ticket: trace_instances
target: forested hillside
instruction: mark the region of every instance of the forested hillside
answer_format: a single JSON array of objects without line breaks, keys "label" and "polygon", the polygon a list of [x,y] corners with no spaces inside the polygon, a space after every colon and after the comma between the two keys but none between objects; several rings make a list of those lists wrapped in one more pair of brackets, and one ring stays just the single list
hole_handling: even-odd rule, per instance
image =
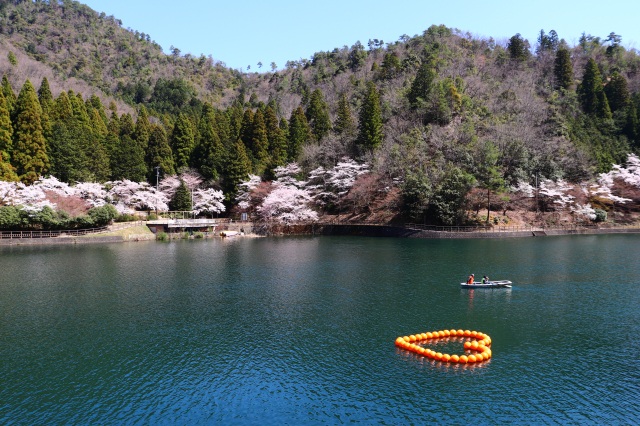
[{"label": "forested hillside", "polygon": [[[311,191],[307,203],[319,214],[349,213],[364,218],[378,209],[392,213],[387,218],[456,225],[470,220],[468,211],[495,204],[503,209],[512,187],[546,181],[585,184],[639,151],[640,55],[622,46],[622,37],[614,33],[601,37],[582,34],[578,45],[570,46],[554,30],[541,30],[538,40],[526,41],[517,33],[505,43],[477,38],[457,30],[435,25],[416,36],[402,36],[396,41],[369,40],[366,46],[358,42],[287,63],[284,69],[260,73],[242,73],[210,58],[183,55],[175,48],[167,56],[149,35],[122,28],[117,18],[102,15],[75,1],[16,0],[0,3],[0,71],[4,75],[0,100],[0,179],[30,183],[50,174],[65,182],[131,180],[155,183],[158,171],[161,179],[187,170],[200,173],[205,186],[223,190],[228,208],[241,201],[258,212],[277,184],[246,185],[252,175],[282,184],[283,172],[296,181],[297,189]],[[348,186],[334,186],[334,197],[327,197],[328,174],[337,173],[343,164],[355,171]],[[608,203],[585,200],[607,210]],[[295,162],[300,168],[283,168]],[[354,164],[365,165],[365,174]]]}]

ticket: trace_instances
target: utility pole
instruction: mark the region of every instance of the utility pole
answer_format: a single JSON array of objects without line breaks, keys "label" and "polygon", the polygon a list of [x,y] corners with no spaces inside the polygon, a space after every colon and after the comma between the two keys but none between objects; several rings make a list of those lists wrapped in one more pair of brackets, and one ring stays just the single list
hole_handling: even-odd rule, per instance
[{"label": "utility pole", "polygon": [[156,200],[156,217],[158,213],[158,197],[159,179],[159,170],[160,166],[156,166],[155,168],[156,172],[156,192],[155,196]]}]

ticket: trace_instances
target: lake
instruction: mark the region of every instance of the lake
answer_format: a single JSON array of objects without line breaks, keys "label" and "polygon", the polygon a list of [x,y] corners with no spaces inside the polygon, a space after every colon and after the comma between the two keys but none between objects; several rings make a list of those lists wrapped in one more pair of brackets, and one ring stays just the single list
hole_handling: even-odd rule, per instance
[{"label": "lake", "polygon": [[[0,247],[0,424],[192,424],[457,424],[637,424],[640,405],[640,235],[593,235],[491,240],[432,240],[344,237],[245,238],[66,246]],[[492,337],[492,360],[467,365],[439,363],[402,350],[393,345],[397,336],[452,328],[482,331]],[[459,285],[470,273],[514,281],[513,289],[461,289]],[[462,344],[439,342],[450,353],[463,354]]]}]

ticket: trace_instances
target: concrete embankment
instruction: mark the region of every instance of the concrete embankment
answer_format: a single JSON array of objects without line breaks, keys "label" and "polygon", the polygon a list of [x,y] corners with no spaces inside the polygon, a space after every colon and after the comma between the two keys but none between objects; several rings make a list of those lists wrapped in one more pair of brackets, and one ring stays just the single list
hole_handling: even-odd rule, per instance
[{"label": "concrete embankment", "polygon": [[436,239],[468,239],[513,238],[535,237],[569,235],[621,234],[626,233],[640,233],[640,228],[621,227],[605,228],[550,229],[509,231],[505,230],[497,231],[486,230],[480,231],[444,231],[424,230],[382,225],[371,225],[326,224],[313,226],[311,233],[315,235],[334,235],[413,238]]}]

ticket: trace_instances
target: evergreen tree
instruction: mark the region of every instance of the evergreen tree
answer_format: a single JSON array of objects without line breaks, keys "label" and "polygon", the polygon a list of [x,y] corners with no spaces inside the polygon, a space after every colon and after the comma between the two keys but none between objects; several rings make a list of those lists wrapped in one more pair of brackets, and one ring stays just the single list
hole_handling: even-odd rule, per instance
[{"label": "evergreen tree", "polygon": [[19,176],[15,173],[15,169],[10,162],[10,155],[12,148],[12,142],[13,132],[10,117],[5,98],[0,90],[0,181],[17,181]]},{"label": "evergreen tree", "polygon": [[565,48],[560,48],[556,53],[554,65],[555,88],[569,90],[573,84],[573,69],[569,50]]},{"label": "evergreen tree", "polygon": [[354,135],[357,127],[353,115],[349,102],[345,93],[343,92],[340,96],[338,101],[337,112],[337,116],[336,121],[334,127],[335,132],[340,135],[344,135],[348,137]]},{"label": "evergreen tree", "polygon": [[226,202],[234,202],[237,192],[237,187],[241,182],[246,181],[251,171],[251,163],[246,153],[246,150],[244,145],[240,139],[238,139],[229,152],[225,164],[225,172],[223,186]]},{"label": "evergreen tree", "polygon": [[146,161],[148,173],[148,178],[151,183],[157,174],[155,168],[159,167],[160,176],[174,175],[176,173],[174,163],[172,152],[169,144],[166,132],[163,126],[158,124],[152,124],[150,128],[150,135],[148,143],[148,149],[146,155]]},{"label": "evergreen tree", "polygon": [[87,157],[86,177],[85,181],[105,182],[111,177],[110,160],[101,138],[92,137],[89,142],[89,149]]},{"label": "evergreen tree", "polygon": [[288,162],[295,162],[302,150],[302,146],[308,142],[312,137],[310,128],[301,105],[292,112],[289,122],[288,129],[289,136],[288,153]]},{"label": "evergreen tree", "polygon": [[96,144],[95,136],[83,101],[71,91],[67,93],[62,91],[50,109],[49,134],[48,141],[49,155],[51,166],[49,171],[60,180],[71,183],[78,181],[88,181],[97,180],[94,172],[98,172],[102,180],[108,179],[108,166],[105,152],[103,147]]},{"label": "evergreen tree", "polygon": [[137,182],[144,181],[147,175],[147,167],[145,161],[145,153],[137,142],[133,140],[130,134],[125,134],[119,138],[119,144],[114,156],[111,166],[113,179],[119,180],[124,179],[128,179]]},{"label": "evergreen tree", "polygon": [[8,79],[6,75],[3,75],[1,84],[2,88],[2,92],[6,100],[8,110],[13,120],[13,115],[17,98]]},{"label": "evergreen tree", "polygon": [[[250,149],[251,144],[251,140],[253,136],[253,124],[254,114],[251,109],[246,109],[243,115],[239,134],[241,139],[246,147]],[[250,152],[247,153],[250,154]]]},{"label": "evergreen tree", "polygon": [[360,110],[359,119],[359,131],[357,141],[360,147],[366,150],[372,150],[380,146],[383,141],[383,131],[382,114],[380,102],[380,95],[377,88],[373,82],[367,82],[367,90]]},{"label": "evergreen tree", "polygon": [[585,66],[585,70],[582,81],[578,87],[577,91],[582,105],[583,111],[587,114],[603,118],[611,118],[611,113],[604,89],[600,72],[594,59],[590,58]]},{"label": "evergreen tree", "polygon": [[12,161],[21,180],[26,183],[32,183],[49,169],[49,160],[41,122],[41,108],[34,88],[30,81],[26,80],[17,99],[14,112],[15,117],[13,154]]},{"label": "evergreen tree", "polygon": [[425,60],[421,65],[411,86],[407,96],[410,103],[414,108],[419,107],[423,101],[427,100],[430,93],[437,75],[434,63],[430,60]]},{"label": "evergreen tree", "polygon": [[94,94],[86,101],[87,111],[96,110],[105,125],[110,121],[107,115],[103,104],[99,97]]},{"label": "evergreen tree", "polygon": [[150,124],[146,108],[142,105],[139,110],[134,132],[134,140],[140,145],[143,150],[147,149],[150,133]]},{"label": "evergreen tree", "polygon": [[180,184],[176,190],[169,203],[169,209],[172,211],[192,211],[192,198],[189,189],[184,181],[180,180]]},{"label": "evergreen tree", "polygon": [[89,172],[93,175],[95,180],[99,182],[103,182],[109,179],[111,175],[110,160],[109,153],[106,144],[106,140],[108,133],[107,128],[97,109],[91,109],[90,114],[90,124],[92,143],[91,149],[89,153]]},{"label": "evergreen tree", "polygon": [[50,119],[52,122],[61,121],[66,121],[70,120],[73,116],[73,111],[71,103],[66,91],[62,91],[56,99],[50,111]]},{"label": "evergreen tree", "polygon": [[47,78],[43,77],[40,87],[38,91],[38,97],[42,111],[42,121],[43,133],[45,137],[45,140],[49,141],[51,137],[52,127],[52,120],[51,116],[54,103],[53,95],[52,95]]},{"label": "evergreen tree", "polygon": [[319,89],[315,89],[312,93],[305,114],[310,125],[312,133],[317,141],[319,141],[331,131],[331,123],[329,115],[329,109],[322,93]]},{"label": "evergreen tree", "polygon": [[120,129],[120,121],[118,116],[116,112],[112,112],[111,117],[108,123],[107,128],[107,133],[103,144],[110,160],[110,167],[113,173],[114,163],[116,160],[116,152],[118,151],[120,143],[119,137]]},{"label": "evergreen tree", "polygon": [[84,124],[89,124],[89,116],[87,111],[86,106],[81,94],[73,94],[70,90],[69,100],[71,104],[74,119]]},{"label": "evergreen tree", "polygon": [[229,148],[235,144],[238,138],[242,138],[241,131],[244,119],[244,109],[241,102],[235,101],[231,107],[227,109],[226,114],[228,118],[229,126],[229,135],[227,141],[225,145],[228,143]]},{"label": "evergreen tree", "polygon": [[195,145],[195,138],[191,123],[186,114],[180,113],[174,127],[171,138],[172,144],[172,149],[174,156],[175,166],[178,171],[188,168],[190,159]]},{"label": "evergreen tree", "polygon": [[522,38],[522,36],[518,33],[510,38],[507,46],[507,50],[511,59],[515,61],[521,62],[525,61],[529,58],[530,54],[529,49],[528,42]]},{"label": "evergreen tree", "polygon": [[496,146],[491,142],[486,142],[479,152],[475,175],[478,181],[480,187],[487,190],[487,213],[486,222],[489,223],[491,200],[491,193],[499,190],[503,188],[505,183],[500,170],[498,161],[499,161],[500,154]]},{"label": "evergreen tree", "polygon": [[612,75],[608,83],[604,89],[609,106],[612,112],[623,109],[629,105],[631,99],[628,87],[627,81],[620,73],[616,71]]},{"label": "evergreen tree", "polygon": [[210,104],[205,103],[203,107],[203,112],[198,126],[199,130],[198,140],[194,149],[192,163],[205,178],[210,179],[218,179],[222,167],[224,148],[218,134],[215,110]]},{"label": "evergreen tree", "polygon": [[119,135],[122,139],[122,137],[127,136],[133,139],[134,137],[135,127],[134,122],[132,117],[130,113],[125,113],[120,117],[119,122]]},{"label": "evergreen tree", "polygon": [[271,171],[279,166],[283,166],[286,164],[287,156],[287,143],[285,135],[280,126],[276,114],[275,109],[272,105],[268,105],[265,110],[265,123],[269,148],[270,160],[269,170]]},{"label": "evergreen tree", "polygon": [[459,225],[463,223],[465,215],[465,210],[464,206],[466,195],[471,189],[475,181],[473,176],[456,167],[449,167],[446,171],[432,198],[430,208],[437,223],[444,225]]},{"label": "evergreen tree", "polygon": [[8,157],[11,154],[13,145],[13,129],[7,104],[6,100],[3,94],[0,91],[0,151],[4,152]]},{"label": "evergreen tree", "polygon": [[254,170],[260,173],[268,163],[268,137],[266,127],[264,120],[264,116],[261,110],[257,110],[253,118],[253,123],[250,143],[248,146],[251,150],[251,157],[253,160]]},{"label": "evergreen tree", "polygon": [[226,111],[214,110],[215,124],[215,130],[218,135],[224,149],[226,150],[230,146],[237,140],[237,136],[232,141],[231,136],[231,127],[229,119],[229,116]]},{"label": "evergreen tree", "polygon": [[42,110],[44,114],[50,114],[50,112],[54,102],[52,93],[50,89],[49,83],[47,78],[43,77],[40,87],[38,90],[38,97]]}]

